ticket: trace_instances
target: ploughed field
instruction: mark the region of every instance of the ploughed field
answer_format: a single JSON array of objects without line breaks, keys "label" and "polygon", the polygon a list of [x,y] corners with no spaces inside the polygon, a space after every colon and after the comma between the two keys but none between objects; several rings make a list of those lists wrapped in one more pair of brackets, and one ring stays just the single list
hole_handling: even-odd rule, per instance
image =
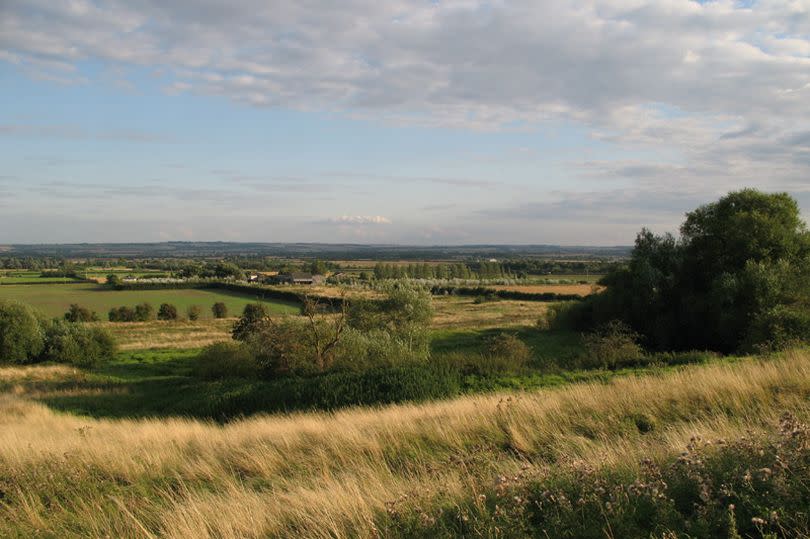
[{"label": "ploughed field", "polygon": [[297,304],[278,300],[264,300],[254,296],[221,290],[178,289],[174,290],[113,290],[101,285],[82,283],[78,284],[17,285],[0,285],[0,300],[15,300],[28,304],[49,316],[59,317],[65,313],[71,304],[76,303],[97,312],[103,321],[110,309],[125,305],[131,307],[139,303],[146,302],[152,304],[156,309],[162,303],[170,303],[176,306],[181,316],[185,314],[187,308],[193,305],[202,307],[202,318],[212,318],[211,307],[215,302],[224,302],[232,316],[238,316],[246,304],[258,301],[263,302],[271,313],[279,314],[300,312]]}]

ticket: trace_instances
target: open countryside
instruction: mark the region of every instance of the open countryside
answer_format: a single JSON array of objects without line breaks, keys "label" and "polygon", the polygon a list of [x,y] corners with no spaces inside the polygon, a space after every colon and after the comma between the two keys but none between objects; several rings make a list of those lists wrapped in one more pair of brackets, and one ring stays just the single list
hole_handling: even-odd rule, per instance
[{"label": "open countryside", "polygon": [[0,539],[810,539],[810,0],[589,0],[585,2],[453,0],[241,1],[0,0],[0,77],[5,107],[0,132]]}]

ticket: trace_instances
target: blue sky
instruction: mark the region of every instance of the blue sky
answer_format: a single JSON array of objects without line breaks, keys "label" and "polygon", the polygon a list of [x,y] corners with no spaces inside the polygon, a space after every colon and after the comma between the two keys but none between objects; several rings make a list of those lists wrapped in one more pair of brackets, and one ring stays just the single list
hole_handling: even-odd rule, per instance
[{"label": "blue sky", "polygon": [[443,243],[548,243],[604,245],[629,244],[641,226],[674,231],[686,211],[731,190],[749,186],[792,193],[810,210],[810,10],[802,2],[707,3],[667,0],[652,4],[618,0],[591,2],[389,2],[301,3],[240,0],[225,8],[211,0],[156,2],[8,0],[0,10],[0,160],[0,243],[193,240]]}]

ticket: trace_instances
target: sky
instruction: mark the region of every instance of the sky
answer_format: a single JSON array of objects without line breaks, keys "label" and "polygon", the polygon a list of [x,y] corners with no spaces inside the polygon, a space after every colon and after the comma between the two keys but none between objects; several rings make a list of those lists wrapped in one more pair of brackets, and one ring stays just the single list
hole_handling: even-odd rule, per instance
[{"label": "sky", "polygon": [[0,243],[127,242],[178,240],[359,243],[629,245],[641,227],[676,232],[685,212],[734,190],[748,187],[792,193],[810,219],[810,0],[719,1],[553,0],[508,1],[312,0],[0,0]]}]

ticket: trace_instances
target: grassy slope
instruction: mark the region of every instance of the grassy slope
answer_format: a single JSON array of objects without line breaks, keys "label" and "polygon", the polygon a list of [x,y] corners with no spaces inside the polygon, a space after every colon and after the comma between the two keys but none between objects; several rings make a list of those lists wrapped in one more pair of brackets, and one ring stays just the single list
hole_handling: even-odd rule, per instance
[{"label": "grassy slope", "polygon": [[[33,383],[16,383],[16,392],[31,394],[55,409],[83,415],[117,418],[166,416],[215,417],[232,413],[211,404],[227,394],[272,392],[274,382],[235,379],[220,381],[210,381],[197,378],[194,373],[195,360],[199,350],[194,348],[181,349],[131,350],[119,352],[114,361],[91,372],[78,371],[69,382],[63,380],[37,381]],[[554,386],[585,380],[597,380],[629,374],[636,371],[562,371],[548,366],[557,360],[563,364],[580,351],[578,335],[566,333],[541,332],[523,327],[519,334],[535,349],[536,359],[533,368],[524,373],[484,377],[469,376],[464,379],[462,390],[469,393],[505,389],[529,389]],[[433,343],[434,353],[440,354],[446,351],[459,351],[467,354],[480,352],[485,339],[498,330],[472,330],[454,331],[443,330],[436,332]],[[208,329],[211,324],[154,322],[146,324],[147,338],[156,334],[155,324],[161,324],[175,332],[170,334],[180,343],[184,338],[178,329],[192,331],[196,328]],[[0,392],[13,390],[12,384],[0,379]],[[258,410],[273,411],[278,404],[269,403]],[[120,326],[139,328],[141,324],[114,324]],[[199,335],[192,333],[191,340],[199,339]],[[225,320],[223,327],[233,322]],[[221,405],[227,407],[227,399]],[[287,405],[295,408],[294,402]]]},{"label": "grassy slope", "polygon": [[[77,303],[98,312],[103,318],[111,308],[123,305],[133,306],[141,302],[148,302],[157,308],[160,303],[174,303],[182,316],[190,305],[198,305],[202,307],[204,317],[212,317],[210,307],[216,302],[225,302],[231,314],[239,314],[247,303],[257,301],[257,298],[242,294],[217,290],[165,290],[121,291],[111,290],[101,285],[85,284],[64,285],[55,284],[38,286],[26,285],[5,285],[0,287],[0,300],[7,299],[19,301],[29,304],[50,316],[60,316],[66,312],[70,304]],[[286,312],[293,313],[298,312],[298,307],[292,304],[276,300],[264,301],[273,312],[280,313]]]},{"label": "grassy slope", "polygon": [[[661,462],[680,452],[693,436],[730,440],[775,423],[785,409],[804,421],[810,414],[810,354],[802,351],[774,361],[751,360],[689,368],[657,375],[617,378],[607,384],[585,384],[524,394],[519,397],[479,396],[438,403],[248,419],[223,426],[183,419],[111,421],[60,415],[13,392],[0,398],[0,537],[59,537],[109,536],[120,537],[366,537],[429,534],[403,525],[396,513],[411,514],[435,535],[440,506],[447,512],[470,506],[475,520],[495,506],[469,504],[508,478],[530,475],[541,479],[569,461],[583,461],[593,468],[637,471],[642,456]],[[67,392],[81,375],[64,366],[0,370],[5,387],[63,382]],[[478,528],[479,534],[496,535],[496,528]],[[609,535],[597,527],[593,536]]]}]

